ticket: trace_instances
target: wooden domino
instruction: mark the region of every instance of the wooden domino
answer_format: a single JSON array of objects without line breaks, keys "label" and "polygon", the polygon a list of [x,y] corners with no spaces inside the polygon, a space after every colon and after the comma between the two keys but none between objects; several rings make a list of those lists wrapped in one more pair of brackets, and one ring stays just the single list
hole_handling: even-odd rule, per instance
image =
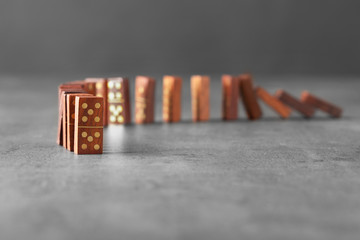
[{"label": "wooden domino", "polygon": [[60,85],[82,85],[82,86],[85,91],[85,84],[84,80],[76,80],[72,81],[66,82],[62,84]]},{"label": "wooden domino", "polygon": [[174,76],[164,76],[163,79],[163,121],[166,122],[178,122],[181,118],[181,96],[182,80],[180,77]]},{"label": "wooden domino", "polygon": [[[103,127],[109,124],[125,124],[131,122],[129,79],[119,77],[117,78],[88,78],[83,81],[75,81],[62,84],[58,87],[59,114],[57,138],[57,143],[78,154],[103,154]],[[343,112],[341,108],[305,91],[301,95],[299,100],[280,88],[274,96],[270,94],[262,87],[253,88],[252,76],[248,74],[243,74],[238,76],[222,75],[222,120],[236,120],[238,116],[238,98],[242,99],[249,120],[256,120],[262,116],[262,111],[257,99],[259,98],[276,112],[281,118],[285,119],[289,117],[293,109],[309,118],[314,115],[315,109],[319,109],[336,118],[340,118]],[[137,76],[135,80],[135,123],[140,124],[154,122],[155,95],[155,79],[145,76]],[[210,77],[194,74],[191,78],[191,100],[192,120],[196,122],[210,120]],[[182,78],[175,76],[163,76],[163,122],[178,122],[181,118],[181,102]]]},{"label": "wooden domino", "polygon": [[85,93],[74,93],[72,94],[66,94],[66,114],[64,118],[66,123],[66,128],[64,128],[64,129],[66,133],[66,148],[70,151],[74,151],[74,134],[75,114],[75,100],[76,96],[92,96],[91,94]]},{"label": "wooden domino", "polygon": [[96,82],[89,81],[85,81],[85,91],[90,94],[94,96],[96,95]]},{"label": "wooden domino", "polygon": [[254,120],[258,119],[262,116],[262,112],[259,104],[257,100],[256,95],[254,91],[252,77],[250,74],[242,74],[241,76],[240,74],[238,78],[239,82],[239,90],[240,94],[239,94],[241,98],[249,120]]},{"label": "wooden domino", "polygon": [[103,114],[104,114],[103,118],[104,126],[107,126],[108,124],[108,110],[107,112],[108,106],[108,89],[107,85],[108,81],[106,78],[87,78],[86,77],[85,82],[90,82],[94,84],[95,84],[95,96],[102,97],[103,97],[104,101],[104,109]]},{"label": "wooden domino", "polygon": [[84,90],[88,93],[92,95],[95,95],[96,91],[95,87],[95,83],[92,81],[77,80],[75,81],[67,82],[64,84],[69,85],[69,84],[72,85],[81,85],[83,90]]},{"label": "wooden domino", "polygon": [[67,115],[66,111],[67,109],[66,105],[67,93],[63,93],[61,96],[62,114],[62,139],[63,137],[62,143],[64,148],[67,148]]},{"label": "wooden domino", "polygon": [[222,91],[223,89],[222,98],[222,119],[225,120],[236,120],[238,117],[238,103],[239,91],[238,82],[239,84],[238,78],[230,75],[223,75],[222,78]]},{"label": "wooden domino", "polygon": [[278,113],[281,118],[285,119],[289,117],[291,113],[292,109],[285,105],[275,97],[271,95],[264,89],[260,87],[257,87],[255,90],[256,93],[259,98],[265,103],[269,106],[276,112]]},{"label": "wooden domino", "polygon": [[82,85],[71,85],[71,87],[68,83],[68,85],[60,85],[58,89],[58,95],[59,93],[58,100],[59,98],[58,109],[58,125],[57,138],[56,140],[57,144],[62,145],[63,145],[63,134],[65,134],[63,127],[63,113],[64,109],[63,109],[65,106],[62,100],[62,95],[66,94],[67,93],[85,93],[85,92]]},{"label": "wooden domino", "polygon": [[210,112],[210,104],[209,100],[210,94],[210,78],[207,76],[195,75],[191,77],[191,86],[192,108],[192,116],[193,122],[204,121],[205,121],[209,120]]},{"label": "wooden domino", "polygon": [[135,123],[139,124],[148,123],[152,123],[154,120],[154,101],[155,85],[155,81],[153,78],[145,76],[138,76],[136,77],[135,86]]},{"label": "wooden domino", "polygon": [[[68,139],[68,117],[67,100],[67,96],[73,92],[79,92],[77,91],[64,91],[61,96],[62,112],[62,144],[64,148],[69,148],[67,147],[68,143],[67,141]],[[74,93],[77,94],[82,94],[80,93]],[[91,94],[86,94],[89,95]]]},{"label": "wooden domino", "polygon": [[307,91],[303,91],[301,95],[301,102],[305,103],[323,111],[327,113],[331,116],[335,118],[337,118],[341,117],[342,113],[342,109],[334,104],[331,103],[318,97],[311,94]]},{"label": "wooden domino", "polygon": [[101,154],[103,150],[103,106],[103,98],[94,96],[75,96],[75,113],[74,146],[74,152],[77,154]]},{"label": "wooden domino", "polygon": [[285,91],[281,89],[280,89],[276,91],[275,96],[277,98],[282,102],[285,104],[301,113],[303,116],[309,118],[313,116],[315,111],[313,107],[307,104],[302,102],[291,95]]},{"label": "wooden domino", "polygon": [[127,124],[131,122],[130,98],[129,93],[129,82],[127,78],[117,77],[119,78],[108,78],[108,107],[107,111],[108,111],[109,124]]},{"label": "wooden domino", "polygon": [[67,84],[63,84],[59,85],[58,90],[58,99],[59,105],[60,107],[61,98],[61,94],[65,91],[73,91],[78,90],[76,91],[81,91],[85,92],[84,87],[85,89],[85,85],[82,83],[65,83]]}]

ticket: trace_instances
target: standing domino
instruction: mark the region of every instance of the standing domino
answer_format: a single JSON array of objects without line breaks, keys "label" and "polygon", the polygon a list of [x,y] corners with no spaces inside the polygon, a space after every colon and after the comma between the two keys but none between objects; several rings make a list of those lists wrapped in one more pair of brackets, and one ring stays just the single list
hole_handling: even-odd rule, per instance
[{"label": "standing domino", "polygon": [[238,78],[230,75],[223,75],[222,78],[222,91],[223,89],[222,98],[222,119],[225,120],[236,120],[238,117],[238,107],[239,89],[238,85],[239,83]]},{"label": "standing domino", "polygon": [[119,78],[109,78],[108,81],[108,110],[107,108],[109,119],[109,124],[127,124],[131,122],[130,100],[129,91],[129,83],[127,78],[117,77]]},{"label": "standing domino", "polygon": [[174,76],[164,76],[163,79],[163,121],[166,122],[176,122],[180,121],[181,117],[181,96],[182,80],[180,77]]},{"label": "standing domino", "polygon": [[153,78],[145,76],[138,76],[136,77],[135,88],[135,121],[137,124],[150,123],[154,122],[154,99],[155,85],[155,81]]},{"label": "standing domino", "polygon": [[88,96],[77,96],[75,99],[75,122],[74,145],[74,152],[77,154],[102,154],[103,148],[103,117],[104,103],[102,97]]},{"label": "standing domino", "polygon": [[191,86],[192,108],[192,116],[193,122],[203,121],[207,121],[209,120],[210,112],[210,103],[209,99],[210,91],[210,78],[207,76],[195,75],[191,77]]},{"label": "standing domino", "polygon": [[92,96],[91,94],[85,93],[73,93],[69,94],[66,94],[66,107],[65,105],[66,112],[66,116],[64,119],[66,123],[66,127],[63,129],[66,130],[66,148],[70,151],[74,151],[74,134],[75,114],[75,100],[76,96]]},{"label": "standing domino", "polygon": [[87,78],[86,77],[85,82],[90,83],[94,83],[95,85],[95,91],[94,95],[99,97],[103,97],[104,99],[104,109],[103,118],[104,126],[107,126],[108,124],[108,113],[106,109],[108,109],[108,104],[107,97],[108,93],[107,82],[108,82],[106,78]]}]

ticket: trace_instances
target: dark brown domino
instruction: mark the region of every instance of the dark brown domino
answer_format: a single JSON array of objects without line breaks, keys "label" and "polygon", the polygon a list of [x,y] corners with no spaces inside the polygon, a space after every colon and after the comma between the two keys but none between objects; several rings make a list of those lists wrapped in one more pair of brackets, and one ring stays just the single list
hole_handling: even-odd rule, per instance
[{"label": "dark brown domino", "polygon": [[269,106],[276,112],[278,113],[281,118],[285,119],[289,117],[292,111],[289,107],[285,105],[275,97],[271,95],[264,89],[260,87],[257,87],[255,91],[258,97],[265,103]]},{"label": "dark brown domino", "polygon": [[131,123],[131,118],[129,86],[129,82],[127,78],[117,77],[119,78],[108,78],[108,110],[109,124],[127,124]]},{"label": "dark brown domino", "polygon": [[138,76],[136,77],[135,88],[135,123],[140,124],[146,123],[150,123],[154,122],[154,103],[155,85],[155,81],[153,78],[145,76]]},{"label": "dark brown domino", "polygon": [[181,117],[181,96],[182,80],[180,77],[174,76],[164,76],[163,79],[163,121],[166,122],[176,122],[180,121]]},{"label": "dark brown domino", "polygon": [[85,91],[90,94],[94,96],[96,95],[96,82],[90,81],[85,81]]},{"label": "dark brown domino", "polygon": [[95,83],[95,96],[102,97],[103,97],[104,101],[104,112],[103,110],[104,116],[103,115],[104,122],[104,126],[107,126],[108,124],[108,110],[107,112],[108,106],[108,89],[107,84],[108,86],[108,80],[105,78],[87,78],[86,77],[85,82],[91,82]]},{"label": "dark brown domino", "polygon": [[238,78],[230,75],[223,75],[222,78],[222,87],[223,91],[222,98],[222,116],[223,120],[236,120],[238,117],[238,104],[239,92],[239,88],[238,84],[239,84]]},{"label": "dark brown domino", "polygon": [[[71,93],[68,93],[73,91],[64,91],[61,96],[62,112],[62,143],[63,147],[68,149],[68,114],[69,116],[68,107],[68,98],[67,96]],[[81,93],[76,93],[79,94]],[[91,94],[86,94],[89,95]],[[76,90],[75,92],[77,92]]]},{"label": "dark brown domino", "polygon": [[334,104],[331,103],[316,96],[311,94],[307,91],[303,91],[301,95],[301,102],[305,103],[323,111],[327,113],[331,116],[335,118],[340,118],[342,114],[342,109]]},{"label": "dark brown domino", "polygon": [[61,93],[67,90],[68,91],[73,91],[78,90],[76,91],[81,91],[85,92],[84,87],[85,89],[85,85],[83,84],[78,83],[74,84],[66,83],[68,84],[63,84],[59,85],[58,90],[58,102],[60,107],[61,97]]},{"label": "dark brown domino", "polygon": [[102,97],[90,96],[76,96],[75,101],[75,113],[74,146],[74,154],[102,154],[103,150],[103,107],[104,103]]},{"label": "dark brown domino", "polygon": [[62,143],[64,148],[67,148],[67,110],[67,103],[66,105],[67,94],[65,93],[64,92],[61,96],[62,114]]},{"label": "dark brown domino", "polygon": [[243,74],[238,76],[239,84],[240,94],[239,94],[241,98],[249,120],[254,120],[259,119],[262,115],[262,111],[256,97],[256,95],[254,91],[252,77],[250,74]]},{"label": "dark brown domino", "polygon": [[91,94],[85,93],[76,93],[74,94],[66,94],[66,117],[63,119],[66,119],[66,148],[70,151],[74,151],[74,134],[75,114],[75,100],[76,96],[92,96]]},{"label": "dark brown domino", "polygon": [[313,116],[315,111],[314,108],[307,104],[302,102],[291,95],[285,91],[281,89],[280,89],[275,93],[275,97],[285,104],[299,112],[305,117],[309,118]]},{"label": "dark brown domino", "polygon": [[191,77],[191,86],[192,108],[192,116],[193,122],[204,121],[208,121],[210,116],[210,78],[207,76],[195,75]]},{"label": "dark brown domino", "polygon": [[56,140],[57,144],[62,145],[63,145],[63,132],[64,134],[63,127],[63,108],[65,107],[62,102],[61,99],[63,94],[68,93],[85,93],[85,91],[83,89],[83,85],[79,84],[69,84],[65,85],[63,84],[58,87],[58,95],[59,93],[58,100],[58,125],[57,138]]},{"label": "dark brown domino", "polygon": [[74,85],[72,86],[76,85],[80,85],[85,91],[86,87],[85,85],[87,84],[82,80],[76,80],[74,81],[66,82],[61,85]]}]

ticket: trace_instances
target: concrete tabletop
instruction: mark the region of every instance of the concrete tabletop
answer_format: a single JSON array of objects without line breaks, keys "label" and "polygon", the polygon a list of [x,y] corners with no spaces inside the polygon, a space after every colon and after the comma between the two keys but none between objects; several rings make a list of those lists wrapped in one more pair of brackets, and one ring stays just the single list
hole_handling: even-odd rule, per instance
[{"label": "concrete tabletop", "polygon": [[[0,84],[0,239],[32,239],[36,240],[89,239],[256,239],[278,240],[283,239],[360,239],[360,82],[357,78],[284,76],[280,77],[256,76],[255,82],[272,93],[280,87],[297,96],[305,89],[345,108],[342,119],[333,119],[320,112],[312,120],[305,120],[295,112],[289,120],[281,120],[273,111],[263,104],[264,118],[254,122],[247,121],[241,104],[238,122],[224,122],[220,120],[221,108],[221,94],[220,75],[211,76],[211,121],[204,123],[191,123],[189,76],[184,75],[183,94],[183,121],[175,124],[161,123],[161,75],[157,76],[156,123],[147,125],[112,126],[105,129],[104,154],[77,156],[56,145],[57,111],[57,85],[62,82],[76,80],[78,76],[1,76]],[[132,104],[134,86],[131,81]]]}]

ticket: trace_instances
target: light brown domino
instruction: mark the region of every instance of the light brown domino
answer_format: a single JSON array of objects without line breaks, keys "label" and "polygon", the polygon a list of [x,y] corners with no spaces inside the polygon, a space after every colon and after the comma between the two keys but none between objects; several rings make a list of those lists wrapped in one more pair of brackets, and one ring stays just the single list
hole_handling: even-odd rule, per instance
[{"label": "light brown domino", "polygon": [[150,123],[154,122],[154,109],[155,105],[154,103],[155,85],[155,81],[153,78],[146,76],[137,76],[135,82],[135,123],[138,124]]},{"label": "light brown domino", "polygon": [[268,93],[266,90],[260,87],[257,87],[255,91],[258,97],[265,103],[272,108],[275,112],[279,114],[280,117],[284,119],[288,118],[291,115],[292,109],[285,105],[276,98]]},{"label": "light brown domino", "polygon": [[209,99],[210,95],[210,78],[207,76],[195,75],[191,77],[191,85],[192,107],[192,116],[193,122],[204,121],[208,121],[210,116],[210,103]]},{"label": "light brown domino", "polygon": [[222,91],[223,89],[222,98],[222,119],[225,120],[236,120],[238,117],[238,109],[239,87],[239,81],[237,77],[229,75],[223,75],[222,78]]},{"label": "light brown domino", "polygon": [[182,80],[180,77],[174,76],[164,76],[163,79],[163,121],[166,122],[176,122],[180,121],[181,117],[181,96]]}]

